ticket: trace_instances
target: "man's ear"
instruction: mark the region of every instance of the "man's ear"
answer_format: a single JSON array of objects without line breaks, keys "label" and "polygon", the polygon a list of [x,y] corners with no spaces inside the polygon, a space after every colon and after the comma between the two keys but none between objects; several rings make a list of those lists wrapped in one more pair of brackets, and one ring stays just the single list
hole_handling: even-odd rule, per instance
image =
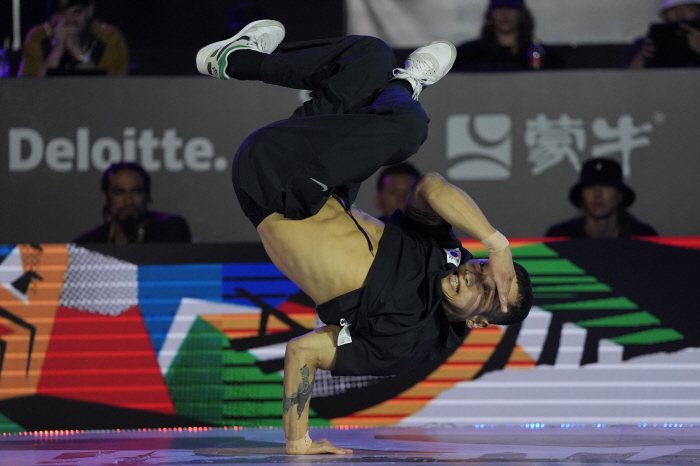
[{"label": "man's ear", "polygon": [[476,316],[475,318],[466,320],[466,325],[471,329],[475,329],[488,327],[489,324],[487,319],[483,316]]}]

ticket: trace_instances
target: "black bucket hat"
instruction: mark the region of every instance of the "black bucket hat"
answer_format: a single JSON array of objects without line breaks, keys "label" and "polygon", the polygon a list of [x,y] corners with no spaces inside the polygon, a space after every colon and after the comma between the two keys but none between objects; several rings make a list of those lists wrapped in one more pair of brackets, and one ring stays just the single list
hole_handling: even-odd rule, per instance
[{"label": "black bucket hat", "polygon": [[579,182],[572,187],[569,193],[569,199],[572,204],[580,208],[582,203],[582,192],[583,188],[595,185],[613,186],[619,189],[623,193],[622,207],[626,208],[633,204],[636,197],[635,192],[623,182],[622,168],[619,163],[614,160],[606,158],[594,158],[587,161],[581,169]]}]

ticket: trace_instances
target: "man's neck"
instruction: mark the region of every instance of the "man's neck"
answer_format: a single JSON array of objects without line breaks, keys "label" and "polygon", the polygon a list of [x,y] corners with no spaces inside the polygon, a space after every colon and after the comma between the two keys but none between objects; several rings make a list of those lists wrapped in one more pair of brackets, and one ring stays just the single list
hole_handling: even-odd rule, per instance
[{"label": "man's neck", "polygon": [[617,212],[613,212],[613,213],[604,217],[597,217],[585,216],[584,229],[587,235],[592,238],[619,238],[619,231],[618,216]]}]

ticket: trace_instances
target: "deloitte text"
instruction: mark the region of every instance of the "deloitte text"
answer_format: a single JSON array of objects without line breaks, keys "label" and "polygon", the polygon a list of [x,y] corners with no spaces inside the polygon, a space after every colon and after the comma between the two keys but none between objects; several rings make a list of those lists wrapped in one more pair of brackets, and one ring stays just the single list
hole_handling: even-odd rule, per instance
[{"label": "deloitte text", "polygon": [[123,161],[140,163],[148,172],[163,170],[177,172],[185,169],[198,172],[204,172],[213,170],[222,171],[229,165],[224,157],[215,157],[214,146],[209,139],[202,137],[194,137],[185,141],[178,136],[175,129],[165,129],[161,138],[155,137],[153,129],[144,129],[137,135],[136,129],[132,127],[124,128],[122,142],[110,137],[102,137],[91,141],[89,127],[79,127],[76,131],[75,141],[65,137],[58,137],[45,142],[40,133],[33,128],[9,128],[9,172],[21,172],[34,170],[44,162],[49,169],[59,172],[87,171],[91,168],[101,171],[105,170],[111,163]]}]

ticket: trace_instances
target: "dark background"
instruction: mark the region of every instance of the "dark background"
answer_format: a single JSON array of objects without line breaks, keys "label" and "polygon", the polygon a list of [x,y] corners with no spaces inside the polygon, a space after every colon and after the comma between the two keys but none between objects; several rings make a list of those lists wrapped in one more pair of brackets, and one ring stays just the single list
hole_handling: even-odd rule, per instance
[{"label": "dark background", "polygon": [[[197,75],[194,59],[196,53],[203,45],[232,36],[228,31],[229,13],[244,4],[254,4],[262,10],[265,18],[278,20],[286,26],[286,41],[310,40],[345,35],[346,27],[343,0],[115,0],[96,0],[96,17],[119,28],[126,37],[130,52],[131,75]],[[622,68],[628,51],[628,44],[579,45],[575,46],[553,44],[562,56],[568,68]],[[12,5],[10,0],[3,0],[0,4],[0,45],[7,51],[11,65],[11,77],[16,75],[21,57],[20,53],[8,51],[12,33]],[[23,39],[31,27],[48,19],[47,0],[21,0],[21,35]],[[412,50],[396,50],[397,57],[401,62]]]},{"label": "dark background", "polygon": [[[209,43],[230,37],[228,30],[229,11],[243,4],[257,4],[268,19],[274,19],[284,23],[287,41],[307,40],[344,35],[343,0],[264,0],[256,2],[237,0],[96,0],[95,17],[119,28],[126,38],[129,49],[132,74],[155,75],[190,75],[197,74],[194,57],[199,49]],[[48,17],[46,0],[21,0],[21,27],[23,40],[30,28],[45,21]],[[11,1],[3,0],[0,4],[0,44],[8,42],[11,35]],[[15,75],[21,58],[18,53],[11,53],[12,75]]]}]

